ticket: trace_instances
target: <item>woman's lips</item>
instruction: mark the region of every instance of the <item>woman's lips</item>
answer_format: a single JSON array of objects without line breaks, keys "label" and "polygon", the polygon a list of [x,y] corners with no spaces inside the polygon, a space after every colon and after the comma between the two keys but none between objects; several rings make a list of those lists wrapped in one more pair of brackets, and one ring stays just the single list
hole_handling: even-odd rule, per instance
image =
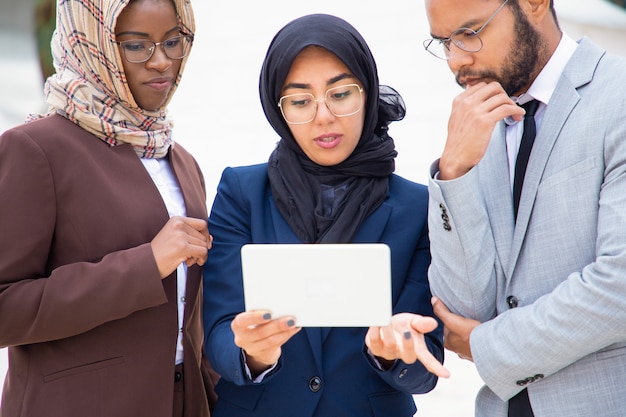
[{"label": "woman's lips", "polygon": [[158,91],[165,91],[172,87],[172,80],[169,78],[156,78],[143,83],[147,86]]},{"label": "woman's lips", "polygon": [[317,145],[325,149],[329,149],[333,148],[338,145],[341,140],[342,136],[338,134],[327,134],[316,137],[314,140]]}]

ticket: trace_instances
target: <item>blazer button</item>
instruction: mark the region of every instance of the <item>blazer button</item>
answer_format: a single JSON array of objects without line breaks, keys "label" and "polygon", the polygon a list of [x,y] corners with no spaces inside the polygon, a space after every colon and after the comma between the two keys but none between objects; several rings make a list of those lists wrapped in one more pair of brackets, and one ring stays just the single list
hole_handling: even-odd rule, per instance
[{"label": "blazer button", "polygon": [[525,386],[531,383],[533,383],[539,380],[544,378],[544,374],[536,374],[536,375],[529,377],[528,377],[523,380],[519,380],[515,383],[519,386]]},{"label": "blazer button", "polygon": [[447,209],[442,202],[439,206],[441,210],[441,217],[443,221],[442,225],[444,229],[444,230],[449,231],[452,229],[450,224],[449,223],[449,217],[447,213]]},{"label": "blazer button", "polygon": [[518,386],[524,386],[528,384],[530,382],[526,380],[520,380],[516,381],[516,383]]},{"label": "blazer button", "polygon": [[506,302],[509,308],[514,308],[518,307],[519,300],[514,296],[509,296],[506,298]]},{"label": "blazer button", "polygon": [[405,369],[402,369],[398,376],[399,379],[401,379],[405,376],[408,371],[407,368],[403,368]]},{"label": "blazer button", "polygon": [[322,381],[320,377],[316,376],[310,379],[308,384],[309,388],[312,392],[319,392],[322,386]]}]

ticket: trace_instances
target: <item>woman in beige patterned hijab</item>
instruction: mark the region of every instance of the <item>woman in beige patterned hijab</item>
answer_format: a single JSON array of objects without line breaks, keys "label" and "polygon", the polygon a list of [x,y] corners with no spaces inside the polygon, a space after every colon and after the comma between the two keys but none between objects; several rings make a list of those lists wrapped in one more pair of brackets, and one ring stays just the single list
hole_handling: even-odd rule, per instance
[{"label": "woman in beige patterned hijab", "polygon": [[165,109],[177,86],[192,43],[194,26],[190,0],[58,0],[57,26],[52,45],[56,73],[47,79],[46,94],[49,112],[0,135],[0,255],[0,347],[8,347],[9,365],[2,395],[0,417],[35,416],[62,417],[108,416],[208,417],[215,397],[213,386],[215,378],[204,356],[201,316],[201,270],[213,242],[206,224],[207,213],[204,180],[196,161],[181,145],[172,146],[172,125]]},{"label": "woman in beige patterned hijab", "polygon": [[172,123],[167,114],[166,108],[179,82],[187,59],[195,28],[190,0],[172,0],[178,13],[177,35],[185,36],[186,48],[184,56],[173,62],[181,68],[175,75],[173,85],[168,90],[167,97],[158,108],[143,108],[138,105],[130,88],[125,71],[124,61],[120,53],[124,48],[117,44],[116,25],[119,16],[127,5],[131,8],[136,0],[114,1],[101,0],[96,2],[86,0],[59,2],[57,13],[57,26],[52,39],[52,53],[56,73],[47,80],[45,89],[47,102],[50,106],[49,113],[61,114],[111,145],[122,143],[131,143],[140,157],[162,158],[172,142]]}]

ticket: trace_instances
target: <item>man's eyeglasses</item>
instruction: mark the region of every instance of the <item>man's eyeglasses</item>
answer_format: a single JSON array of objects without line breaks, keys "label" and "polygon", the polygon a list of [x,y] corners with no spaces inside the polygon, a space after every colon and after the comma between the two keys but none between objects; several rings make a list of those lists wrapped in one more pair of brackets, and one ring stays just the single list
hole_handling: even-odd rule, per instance
[{"label": "man's eyeglasses", "polygon": [[290,124],[305,124],[314,120],[317,112],[318,102],[323,101],[334,116],[339,117],[344,117],[353,115],[357,113],[361,110],[363,103],[362,94],[364,90],[358,84],[349,84],[328,89],[325,94],[324,98],[316,99],[314,95],[310,93],[303,93],[286,95],[280,98],[278,105],[286,122]]},{"label": "man's eyeglasses", "polygon": [[148,61],[152,56],[157,46],[161,46],[165,54],[169,59],[176,60],[184,58],[188,53],[193,41],[193,35],[179,35],[160,42],[155,42],[148,40],[131,40],[116,42],[119,46],[126,60],[131,63],[142,63]]},{"label": "man's eyeglasses", "polygon": [[483,48],[483,43],[478,34],[489,24],[508,2],[510,0],[505,0],[478,30],[474,30],[470,28],[459,28],[452,32],[448,38],[442,39],[431,38],[424,41],[423,45],[426,50],[437,58],[448,60],[451,52],[451,43],[461,50],[468,52],[478,52]]}]

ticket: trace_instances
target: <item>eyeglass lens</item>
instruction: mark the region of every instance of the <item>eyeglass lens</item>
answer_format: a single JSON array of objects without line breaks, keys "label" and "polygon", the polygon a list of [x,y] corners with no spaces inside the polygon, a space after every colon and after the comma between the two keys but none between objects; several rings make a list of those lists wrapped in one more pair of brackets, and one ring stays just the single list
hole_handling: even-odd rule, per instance
[{"label": "eyeglass lens", "polygon": [[477,32],[468,28],[461,28],[453,32],[447,40],[432,40],[432,43],[428,46],[427,50],[440,58],[448,59],[450,54],[450,44],[452,43],[457,47],[468,52],[478,52],[483,46],[482,41]]},{"label": "eyeglass lens", "polygon": [[149,60],[152,56],[158,44],[163,48],[164,52],[169,59],[182,59],[188,53],[191,42],[191,37],[184,35],[180,35],[158,43],[148,40],[132,40],[119,42],[120,46],[124,53],[125,58],[132,63],[140,63]]},{"label": "eyeglass lens", "polygon": [[[343,117],[355,114],[362,108],[362,97],[361,93],[362,89],[356,84],[347,85],[336,87],[327,90],[323,100],[332,114],[338,117]],[[322,101],[322,99],[316,99],[312,93],[301,93],[299,94],[293,94],[281,97],[279,104],[283,116],[288,123],[295,124],[304,124],[313,120],[316,116],[318,101]]]},{"label": "eyeglass lens", "polygon": [[461,28],[453,31],[447,39],[427,39],[423,44],[426,50],[437,57],[445,60],[449,59],[451,50],[450,45],[452,42],[458,48],[467,52],[477,52],[481,50],[483,46],[482,40],[479,34],[496,16],[510,0],[505,0],[485,22],[477,31],[470,28]]}]

